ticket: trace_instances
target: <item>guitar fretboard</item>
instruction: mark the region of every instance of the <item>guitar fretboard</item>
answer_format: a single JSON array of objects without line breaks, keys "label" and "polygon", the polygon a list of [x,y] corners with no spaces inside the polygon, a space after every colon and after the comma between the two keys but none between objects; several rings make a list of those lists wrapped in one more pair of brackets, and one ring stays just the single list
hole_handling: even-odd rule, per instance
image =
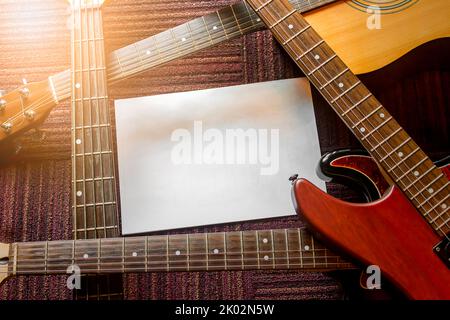
[{"label": "guitar fretboard", "polygon": [[437,233],[445,237],[450,231],[449,197],[450,185],[449,181],[442,171],[436,167],[433,163],[381,104],[349,69],[336,54],[312,28],[304,18],[285,0],[249,0],[248,2],[258,14],[291,57],[363,145],[413,204],[422,214]]},{"label": "guitar fretboard", "polygon": [[[190,21],[186,23],[120,49],[114,51],[108,55],[106,61],[108,82],[111,84],[142,72],[215,45],[224,41],[233,39],[245,34],[264,28],[264,24],[247,3],[243,1],[227,6],[222,9],[207,15]],[[71,93],[70,78],[70,69],[52,77],[56,100],[60,101],[70,97]],[[335,1],[337,0],[291,0],[297,10],[304,12]]]},{"label": "guitar fretboard", "polygon": [[83,240],[24,243],[11,244],[8,269],[9,275],[32,274],[49,274],[66,273],[67,268],[72,265],[78,266],[83,274],[101,274],[122,272],[183,271],[201,271],[267,269],[301,269],[328,270],[356,268],[316,241],[305,229],[283,229],[281,230],[246,231],[199,234],[195,234]]},{"label": "guitar fretboard", "polygon": [[[72,187],[73,233],[74,239],[85,239],[111,237],[115,237],[120,235],[118,213],[116,203],[116,188],[114,158],[107,85],[102,19],[102,13],[99,5],[86,5],[77,0],[78,4],[73,5],[71,38],[72,48],[71,88],[72,106]],[[91,278],[87,277],[83,278],[82,291],[76,291],[76,299],[103,299],[120,298],[123,292],[120,275],[113,277]],[[94,290],[90,290],[91,282],[95,282]]]},{"label": "guitar fretboard", "polygon": [[107,87],[101,12],[99,8],[84,8],[73,12],[74,26],[72,33],[72,146],[73,184],[72,195],[74,230],[73,229],[75,239],[119,236],[119,232],[117,220],[115,172]]}]

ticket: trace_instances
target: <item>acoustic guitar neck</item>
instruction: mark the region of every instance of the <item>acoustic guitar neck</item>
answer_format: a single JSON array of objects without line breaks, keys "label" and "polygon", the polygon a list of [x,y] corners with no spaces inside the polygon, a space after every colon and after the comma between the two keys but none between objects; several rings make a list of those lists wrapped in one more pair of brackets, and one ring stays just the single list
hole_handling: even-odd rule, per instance
[{"label": "acoustic guitar neck", "polygon": [[247,1],[271,31],[278,41],[308,78],[357,138],[428,222],[435,232],[444,237],[450,232],[449,195],[449,181],[442,171],[438,168],[434,164],[413,140],[363,84],[352,72],[303,17],[285,0],[251,0]]},{"label": "acoustic guitar neck", "polygon": [[[89,2],[74,0],[72,4],[72,28],[71,32],[72,66],[71,70],[72,140],[72,197],[73,235],[74,239],[94,239],[119,236],[120,232],[118,215],[113,145],[108,95],[101,6],[100,1]],[[99,299],[121,297],[123,291],[121,281],[121,275],[110,278],[84,278],[82,290],[76,292],[78,298],[87,299]],[[99,283],[107,283],[101,287]],[[93,286],[96,290],[88,290]],[[113,287],[119,289],[112,292]]]}]

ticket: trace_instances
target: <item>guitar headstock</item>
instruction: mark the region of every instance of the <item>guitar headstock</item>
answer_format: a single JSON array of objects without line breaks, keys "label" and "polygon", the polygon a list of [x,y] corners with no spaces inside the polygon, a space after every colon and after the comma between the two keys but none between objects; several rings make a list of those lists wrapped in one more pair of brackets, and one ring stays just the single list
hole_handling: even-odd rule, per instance
[{"label": "guitar headstock", "polygon": [[51,109],[57,104],[53,95],[52,90],[48,81],[25,84],[19,88],[0,97],[0,142],[12,138],[25,131],[38,126],[46,119]]},{"label": "guitar headstock", "polygon": [[0,243],[0,285],[9,275],[8,271],[9,253],[10,249],[10,245],[6,244]]}]

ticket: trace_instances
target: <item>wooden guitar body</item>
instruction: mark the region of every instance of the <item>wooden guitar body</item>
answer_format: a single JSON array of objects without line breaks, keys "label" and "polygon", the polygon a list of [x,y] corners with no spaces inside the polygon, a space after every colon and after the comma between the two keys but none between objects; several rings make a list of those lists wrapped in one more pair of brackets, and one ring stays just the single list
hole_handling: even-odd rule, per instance
[{"label": "wooden guitar body", "polygon": [[[368,28],[366,23],[370,24],[374,13],[369,13],[362,7],[357,6],[353,1],[340,1],[312,11],[305,14],[305,18],[340,57],[351,69],[355,74],[367,73],[380,68],[396,60],[418,46],[434,39],[450,37],[450,1],[434,0],[423,0],[419,1],[413,1],[393,11],[384,12],[382,9],[379,18],[380,28]],[[379,4],[383,1],[371,1],[371,4],[378,5],[381,9],[385,8],[390,4]],[[358,1],[362,3],[370,1]]]},{"label": "wooden guitar body", "polygon": [[331,197],[304,179],[299,179],[294,184],[293,190],[296,209],[310,225],[314,226],[314,231],[320,234],[327,234],[326,241],[331,242],[357,260],[367,265],[378,265],[381,269],[383,275],[414,299],[450,299],[450,271],[441,259],[433,252],[433,248],[441,241],[425,221],[397,187],[391,187],[380,200],[366,204],[358,204],[348,203]]}]

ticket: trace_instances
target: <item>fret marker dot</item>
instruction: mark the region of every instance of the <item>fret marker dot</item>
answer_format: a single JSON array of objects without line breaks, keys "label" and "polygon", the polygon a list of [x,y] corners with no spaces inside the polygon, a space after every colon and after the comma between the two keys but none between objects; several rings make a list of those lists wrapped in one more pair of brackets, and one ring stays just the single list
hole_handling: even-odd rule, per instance
[{"label": "fret marker dot", "polygon": [[75,86],[77,89],[81,88],[81,87],[80,83],[76,83]]},{"label": "fret marker dot", "polygon": [[268,239],[266,238],[264,238],[263,241],[263,243],[266,243],[264,244],[268,243]]},{"label": "fret marker dot", "polygon": [[399,152],[398,155],[400,158],[404,156],[405,155],[401,152]]},{"label": "fret marker dot", "polygon": [[84,254],[83,257],[85,259],[89,258],[89,255],[88,254]]},{"label": "fret marker dot", "polygon": [[446,209],[447,207],[447,205],[445,203],[441,205],[442,210],[443,209]]},{"label": "fret marker dot", "polygon": [[180,40],[183,42],[187,41],[186,40],[186,38],[184,37]]},{"label": "fret marker dot", "polygon": [[181,253],[178,249],[175,253],[177,256],[181,254]]},{"label": "fret marker dot", "polygon": [[82,191],[77,191],[76,195],[78,196],[76,197],[81,197],[82,195]]},{"label": "fret marker dot", "polygon": [[150,55],[151,53],[150,49],[149,51],[148,49],[146,52],[147,55]]},{"label": "fret marker dot", "polygon": [[428,191],[431,195],[434,191],[434,189],[433,188],[429,188]]},{"label": "fret marker dot", "polygon": [[214,254],[218,254],[219,253],[219,249],[214,249],[213,252]]},{"label": "fret marker dot", "polygon": [[380,118],[384,118],[385,116],[385,114],[384,113],[380,113],[379,117],[380,115]]},{"label": "fret marker dot", "polygon": [[361,130],[360,131],[363,133],[367,130],[363,127],[359,129]]},{"label": "fret marker dot", "polygon": [[82,143],[81,139],[77,139],[76,142],[77,145],[80,145]]},{"label": "fret marker dot", "polygon": [[293,29],[294,26],[291,24],[289,24],[288,27],[289,29]]},{"label": "fret marker dot", "polygon": [[306,251],[309,251],[310,247],[307,245],[305,245],[304,248]]},{"label": "fret marker dot", "polygon": [[419,172],[418,171],[414,171],[414,174],[416,177],[419,176]]},{"label": "fret marker dot", "polygon": [[265,255],[264,258],[265,261],[268,261],[269,260],[269,256],[267,255]]},{"label": "fret marker dot", "polygon": [[216,30],[218,29],[217,26],[212,26],[214,27],[211,29]]},{"label": "fret marker dot", "polygon": [[133,257],[137,257],[138,253],[137,255],[137,252],[133,252],[132,255]]},{"label": "fret marker dot", "polygon": [[345,87],[344,86],[344,84],[342,82],[337,85],[341,88]]},{"label": "fret marker dot", "polygon": [[262,20],[259,18],[257,18],[257,22],[260,22]]},{"label": "fret marker dot", "polygon": [[320,56],[319,55],[315,55],[314,59],[315,58],[317,60],[321,59],[320,58]]}]

